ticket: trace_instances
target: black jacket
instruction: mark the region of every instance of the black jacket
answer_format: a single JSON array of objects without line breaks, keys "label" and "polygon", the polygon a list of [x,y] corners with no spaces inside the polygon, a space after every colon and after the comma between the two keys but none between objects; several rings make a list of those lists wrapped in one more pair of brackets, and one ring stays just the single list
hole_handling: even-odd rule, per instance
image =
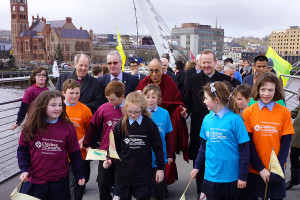
[{"label": "black jacket", "polygon": [[[102,96],[102,92],[104,92],[105,91],[101,89],[101,84],[99,80],[87,74],[83,79],[81,84],[79,101],[89,107],[93,113],[102,105],[103,101]],[[75,71],[73,72],[61,74],[60,75],[56,84],[56,90],[62,91],[63,87],[63,83],[68,79],[72,79],[76,80]]]},{"label": "black jacket", "polygon": [[173,73],[169,71],[167,71],[166,74],[170,76],[173,80],[175,82],[176,86],[178,86],[177,79],[176,75]]},{"label": "black jacket", "polygon": [[[199,135],[203,119],[209,112],[207,108],[203,102],[203,97],[204,93],[202,87],[207,83],[205,80],[205,75],[203,71],[195,75],[190,77],[187,83],[186,94],[184,101],[188,113],[190,114],[191,118],[190,140],[189,149],[189,159],[194,160],[197,158],[198,148],[199,150],[200,144]],[[224,74],[223,74],[216,71],[209,82],[222,81],[226,80],[231,83],[233,87],[237,87],[232,82],[230,77]]]},{"label": "black jacket", "polygon": [[179,71],[176,73],[176,74],[178,85],[178,89],[180,92],[183,99],[184,97],[184,89],[185,75],[185,71],[183,70]]}]

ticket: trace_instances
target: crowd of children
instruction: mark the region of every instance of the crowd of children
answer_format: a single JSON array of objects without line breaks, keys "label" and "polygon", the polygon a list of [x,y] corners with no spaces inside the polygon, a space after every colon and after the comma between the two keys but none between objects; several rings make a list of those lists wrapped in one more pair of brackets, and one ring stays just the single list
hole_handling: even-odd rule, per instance
[{"label": "crowd of children", "polygon": [[[107,151],[109,147],[110,133],[113,132],[116,150],[121,160],[108,158],[104,161],[99,160],[97,180],[100,200],[112,200],[114,195],[123,200],[128,200],[133,197],[143,200],[150,200],[151,196],[157,199],[164,199],[165,179],[165,165],[174,162],[173,147],[167,140],[173,129],[170,116],[168,111],[158,105],[163,101],[160,87],[154,84],[147,84],[142,91],[131,92],[125,99],[125,87],[123,83],[118,81],[113,81],[108,84],[104,92],[108,102],[100,106],[93,116],[90,109],[79,101],[80,93],[80,84],[75,80],[69,79],[64,82],[62,93],[58,91],[49,91],[45,84],[48,78],[47,71],[42,68],[36,68],[31,75],[31,87],[26,90],[18,115],[17,121],[10,129],[15,129],[24,119],[27,112],[27,118],[22,128],[17,153],[18,163],[22,173],[20,178],[23,182],[21,192],[42,199],[82,199],[86,185],[90,177],[90,161],[85,160],[86,155],[93,143],[95,133],[100,131],[99,149]],[[283,99],[283,90],[281,81],[270,71],[259,76],[255,82],[252,89],[246,84],[238,85],[233,91],[223,82],[218,81],[206,84],[203,88],[204,94],[203,100],[210,112],[203,121],[200,133],[200,146],[194,168],[191,172],[191,178],[195,178],[201,167],[205,165],[205,173],[202,187],[202,191],[208,200],[235,199],[247,200],[263,198],[266,192],[266,197],[272,200],[284,199],[287,189],[299,184],[299,106],[291,112],[285,107],[275,102]],[[283,171],[289,152],[291,142],[291,180],[285,185],[285,179],[269,171],[269,164],[272,149],[274,149]],[[291,117],[295,118],[295,125],[296,135],[292,124]],[[251,98],[257,102],[248,107]]]}]

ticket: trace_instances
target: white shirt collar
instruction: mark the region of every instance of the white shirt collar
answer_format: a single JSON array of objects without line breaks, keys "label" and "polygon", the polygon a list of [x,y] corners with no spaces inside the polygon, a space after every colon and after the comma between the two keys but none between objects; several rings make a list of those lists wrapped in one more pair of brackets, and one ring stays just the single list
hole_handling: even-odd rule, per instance
[{"label": "white shirt collar", "polygon": [[111,81],[115,79],[113,78],[118,78],[118,80],[122,82],[123,72],[121,71],[119,75],[116,77],[114,77],[111,73],[110,76],[111,80],[110,78]]},{"label": "white shirt collar", "polygon": [[140,125],[141,125],[143,117],[141,114],[140,117],[136,120],[134,120],[129,117],[129,123],[131,126],[134,121],[135,121]]}]

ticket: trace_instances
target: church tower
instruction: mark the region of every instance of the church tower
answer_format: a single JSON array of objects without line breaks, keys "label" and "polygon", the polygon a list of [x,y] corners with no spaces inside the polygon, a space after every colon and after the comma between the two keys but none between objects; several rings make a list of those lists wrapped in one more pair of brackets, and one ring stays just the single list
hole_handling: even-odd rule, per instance
[{"label": "church tower", "polygon": [[11,16],[11,35],[12,45],[12,49],[15,55],[17,48],[16,38],[25,30],[28,30],[29,26],[28,17],[28,11],[27,0],[10,0]]}]

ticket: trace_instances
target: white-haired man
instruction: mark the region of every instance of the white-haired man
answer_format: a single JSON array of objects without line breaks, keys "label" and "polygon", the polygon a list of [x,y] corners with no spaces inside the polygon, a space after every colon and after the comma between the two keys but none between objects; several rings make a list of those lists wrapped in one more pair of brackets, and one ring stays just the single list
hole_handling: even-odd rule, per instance
[{"label": "white-haired man", "polygon": [[223,73],[226,75],[231,77],[231,80],[234,85],[240,85],[241,83],[240,81],[234,78],[236,70],[236,67],[231,63],[227,63],[224,67]]},{"label": "white-haired man", "polygon": [[80,84],[81,85],[79,101],[87,106],[91,109],[92,113],[94,113],[103,102],[102,96],[102,92],[104,92],[100,88],[101,83],[95,78],[89,75],[88,72],[91,60],[89,56],[85,54],[77,54],[74,59],[74,63],[75,69],[73,72],[61,74],[58,79],[56,86],[56,90],[62,91],[64,81],[68,79],[73,79],[77,80]]}]

